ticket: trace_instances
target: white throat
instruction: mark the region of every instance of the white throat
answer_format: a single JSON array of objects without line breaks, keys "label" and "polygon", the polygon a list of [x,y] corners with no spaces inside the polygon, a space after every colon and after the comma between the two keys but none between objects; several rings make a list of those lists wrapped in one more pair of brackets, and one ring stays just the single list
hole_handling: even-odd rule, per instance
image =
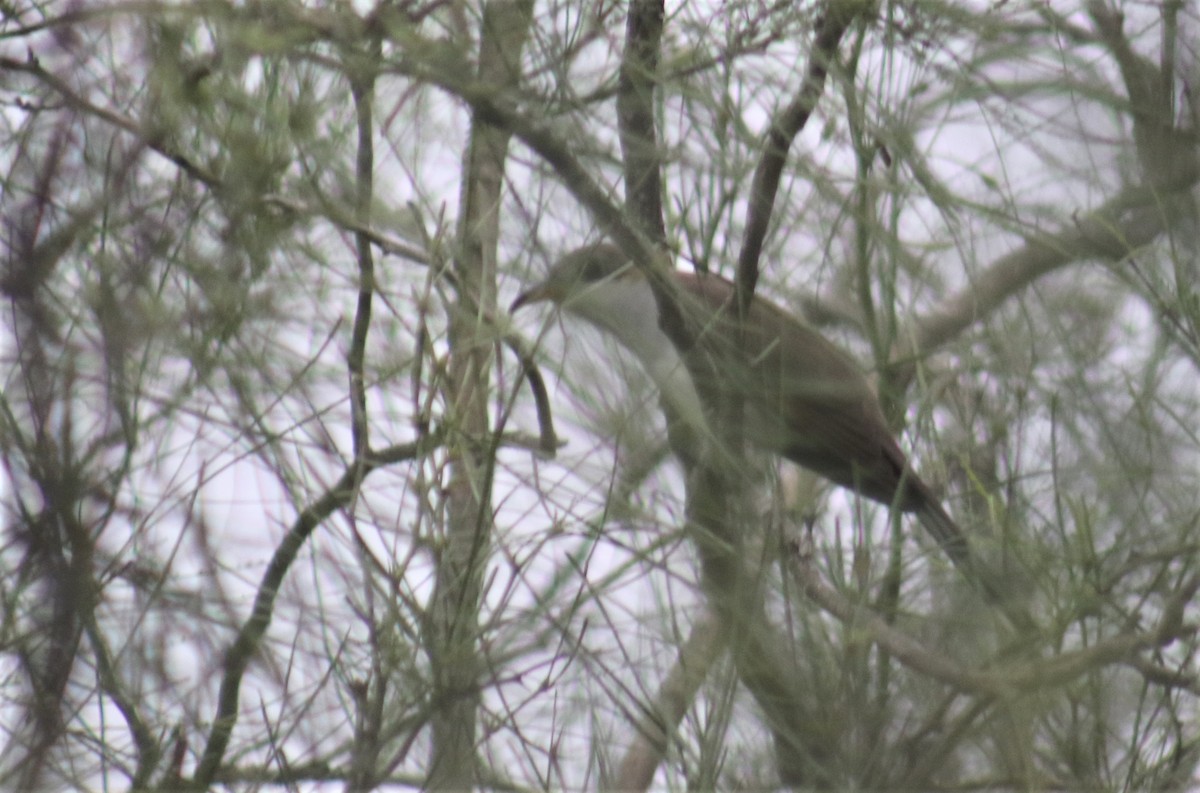
[{"label": "white throat", "polygon": [[650,285],[642,278],[612,278],[588,286],[563,302],[564,309],[587,320],[612,335],[636,356],[674,410],[687,422],[703,432],[707,432],[707,423],[699,397],[685,365],[672,342],[659,327],[657,303]]}]

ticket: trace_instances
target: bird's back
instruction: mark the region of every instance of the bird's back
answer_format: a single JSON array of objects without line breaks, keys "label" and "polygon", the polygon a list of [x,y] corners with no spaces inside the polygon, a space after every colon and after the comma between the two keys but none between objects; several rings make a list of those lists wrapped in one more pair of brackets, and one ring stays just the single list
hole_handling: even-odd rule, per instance
[{"label": "bird's back", "polygon": [[743,323],[740,345],[731,343],[736,327],[733,283],[712,274],[679,274],[679,281],[687,295],[698,302],[699,316],[710,316],[707,329],[702,326],[698,350],[718,356],[717,364],[727,384],[734,383],[746,405],[746,428],[749,439],[868,497],[886,503],[897,503],[903,509],[915,509],[922,499],[911,484],[898,501],[895,494],[903,481],[916,482],[886,423],[874,391],[853,359],[815,330],[763,298],[754,298],[747,322]]}]

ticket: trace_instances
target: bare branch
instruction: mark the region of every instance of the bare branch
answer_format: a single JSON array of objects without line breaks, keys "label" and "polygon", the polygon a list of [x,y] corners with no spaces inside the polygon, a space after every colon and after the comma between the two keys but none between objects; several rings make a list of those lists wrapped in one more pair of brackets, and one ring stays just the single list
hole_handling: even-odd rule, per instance
[{"label": "bare branch", "polygon": [[[499,240],[501,193],[511,131],[493,124],[476,112],[473,116],[465,169],[462,178],[453,269],[457,278],[456,299],[449,307],[449,381],[444,385],[452,421],[466,443],[451,444],[445,547],[437,554],[434,587],[426,615],[426,648],[432,673],[434,711],[431,716],[432,745],[427,786],[434,790],[463,790],[476,786],[481,775],[476,757],[482,667],[478,644],[483,573],[491,558],[494,449],[477,449],[476,441],[488,436],[492,348],[481,335],[496,304],[496,257]],[[533,0],[491,0],[484,6],[477,80],[494,95],[507,93],[520,84],[522,54],[532,21]]]},{"label": "bare branch", "polygon": [[553,458],[560,444],[554,429],[551,405],[544,380],[530,350],[528,350],[524,340],[516,334],[506,334],[503,338],[504,343],[516,354],[533,393],[539,422],[539,439],[536,447],[541,453]]},{"label": "bare branch", "polygon": [[624,158],[624,176],[627,212],[649,238],[663,245],[666,235],[663,219],[661,161],[654,119],[654,99],[664,12],[663,0],[632,0],[627,13],[625,51],[620,70],[617,106],[621,142]]},{"label": "bare branch", "polygon": [[[365,378],[363,373],[367,338],[371,323],[372,299],[375,290],[374,263],[370,237],[359,231],[355,236],[357,251],[358,279],[358,294],[350,347],[347,354],[351,411],[351,432],[355,457],[361,460],[369,448],[368,422]],[[371,207],[374,197],[374,141],[373,110],[374,74],[369,72],[363,75],[353,75],[351,83],[355,104],[358,135],[355,177],[356,191],[354,210],[355,218],[362,227],[369,227]],[[373,60],[377,60],[380,46],[377,38],[369,47]]]},{"label": "bare branch", "polygon": [[1031,234],[1024,246],[1003,256],[990,265],[962,291],[944,301],[938,310],[918,320],[911,337],[915,339],[914,349],[898,356],[902,360],[929,353],[953,339],[967,327],[983,319],[1003,305],[1010,297],[1049,273],[1085,258],[1119,260],[1154,240],[1165,229],[1168,217],[1160,204],[1191,189],[1200,178],[1200,169],[1188,168],[1178,172],[1172,184],[1160,190],[1146,187],[1129,188],[1097,209],[1076,220],[1073,226],[1052,234]]},{"label": "bare branch", "polygon": [[663,761],[671,738],[723,647],[723,634],[718,615],[709,612],[692,627],[691,633],[679,652],[675,665],[660,686],[656,700],[635,726],[637,737],[624,756],[610,790],[648,790],[656,769]]},{"label": "bare branch", "polygon": [[193,789],[205,789],[210,787],[218,772],[238,716],[239,691],[245,671],[255,656],[273,617],[276,598],[283,580],[302,547],[314,530],[335,512],[348,506],[354,499],[361,484],[371,472],[382,464],[419,459],[444,442],[444,430],[436,430],[413,442],[389,448],[352,463],[345,469],[338,481],[313,503],[303,510],[276,549],[259,585],[250,617],[241,627],[222,664],[224,672],[219,690],[217,708],[207,742],[189,786]]},{"label": "bare branch", "polygon": [[752,181],[748,198],[749,208],[737,269],[738,316],[743,316],[749,309],[759,276],[758,263],[772,215],[782,172],[791,143],[804,127],[821,96],[829,66],[835,59],[838,46],[849,25],[861,14],[869,10],[870,4],[847,0],[828,0],[817,22],[807,70],[797,94],[790,104],[773,118],[764,140],[762,153]]}]

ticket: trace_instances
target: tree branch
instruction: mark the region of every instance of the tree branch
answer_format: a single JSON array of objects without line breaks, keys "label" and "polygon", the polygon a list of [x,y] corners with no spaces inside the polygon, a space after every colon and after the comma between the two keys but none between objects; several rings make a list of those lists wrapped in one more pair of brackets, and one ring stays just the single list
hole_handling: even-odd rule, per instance
[{"label": "tree branch", "polygon": [[384,464],[419,459],[444,442],[444,430],[438,429],[415,441],[381,450],[377,460],[373,454],[349,464],[336,483],[319,498],[302,511],[276,549],[260,582],[250,616],[242,626],[227,653],[223,665],[224,673],[218,695],[217,708],[207,742],[194,775],[187,787],[198,790],[210,788],[216,776],[238,717],[240,683],[249,664],[256,654],[273,617],[275,600],[283,580],[302,547],[314,530],[336,511],[349,505],[354,498],[358,487],[372,471]]},{"label": "tree branch", "polygon": [[[360,231],[355,234],[358,270],[358,294],[350,347],[347,354],[351,413],[351,433],[355,457],[360,460],[369,450],[369,435],[364,371],[366,342],[370,326],[374,288],[374,263],[370,237]],[[374,151],[373,144],[373,108],[374,74],[368,71],[365,75],[351,77],[351,88],[355,105],[358,136],[355,177],[356,191],[354,210],[356,220],[363,227],[370,227],[371,205],[374,197],[373,182]],[[370,46],[372,54],[378,55],[379,45],[377,38]]]},{"label": "tree branch", "polygon": [[793,563],[789,566],[807,597],[843,622],[852,623],[901,663],[933,679],[939,680],[960,690],[984,697],[1003,697],[1065,685],[1080,676],[1103,666],[1121,663],[1132,663],[1139,652],[1166,645],[1196,629],[1183,622],[1184,610],[1200,588],[1200,574],[1193,575],[1167,602],[1158,624],[1146,631],[1119,633],[1080,650],[1061,653],[1053,657],[982,670],[968,669],[948,660],[944,653],[927,648],[874,613],[854,604],[820,581],[819,577],[799,555],[793,555]]},{"label": "tree branch", "polygon": [[806,124],[822,93],[829,66],[835,59],[838,46],[845,32],[854,19],[869,8],[870,4],[845,0],[828,0],[825,9],[818,19],[807,72],[793,101],[773,118],[764,140],[762,154],[755,171],[748,198],[749,206],[746,228],[739,256],[736,280],[738,300],[738,316],[744,316],[750,306],[759,275],[759,260],[772,215],[782,172],[791,143]]},{"label": "tree branch", "polygon": [[[447,414],[457,429],[449,454],[450,479],[446,489],[447,516],[444,544],[435,558],[433,591],[425,615],[425,642],[432,676],[431,751],[426,786],[433,790],[466,790],[480,784],[476,751],[483,668],[478,649],[483,576],[492,548],[492,495],[496,448],[501,428],[492,433],[488,422],[493,348],[487,317],[494,314],[496,303],[496,265],[505,164],[511,135],[506,127],[493,125],[476,111],[473,115],[459,202],[453,266],[457,279],[454,299],[448,303],[449,378],[444,387]],[[520,84],[522,54],[532,21],[532,0],[490,0],[484,5],[476,80],[493,95],[504,95]],[[488,449],[480,441],[490,436],[494,440]]]},{"label": "tree branch", "polygon": [[627,16],[625,50],[621,66],[616,104],[623,158],[627,213],[649,238],[663,245],[666,238],[662,205],[662,180],[660,170],[660,156],[654,118],[654,98],[664,14],[663,0],[631,0]]},{"label": "tree branch", "polygon": [[1155,239],[1165,228],[1169,216],[1162,209],[1162,202],[1190,190],[1200,178],[1200,168],[1190,167],[1179,171],[1172,183],[1159,189],[1141,186],[1127,189],[1097,209],[1076,220],[1073,226],[1052,234],[1030,234],[1024,246],[999,258],[959,293],[949,298],[935,311],[916,321],[913,333],[913,348],[902,353],[898,358],[911,360],[931,352],[956,337],[966,328],[997,310],[1012,296],[1043,276],[1083,258],[1118,260]]},{"label": "tree branch", "polygon": [[724,645],[720,619],[713,612],[708,612],[694,625],[687,640],[680,649],[675,665],[661,685],[655,702],[646,709],[641,720],[635,725],[636,737],[623,758],[616,776],[608,788],[612,790],[648,790],[656,769],[663,762],[670,740]]}]

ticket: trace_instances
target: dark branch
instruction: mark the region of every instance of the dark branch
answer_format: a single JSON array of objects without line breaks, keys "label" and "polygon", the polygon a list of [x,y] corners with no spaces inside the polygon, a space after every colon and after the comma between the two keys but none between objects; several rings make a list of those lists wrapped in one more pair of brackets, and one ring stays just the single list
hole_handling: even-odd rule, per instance
[{"label": "dark branch", "polygon": [[202,790],[212,786],[237,720],[240,684],[251,661],[255,657],[273,617],[275,600],[283,580],[302,547],[314,530],[336,511],[349,505],[366,477],[380,465],[417,459],[442,443],[445,432],[437,430],[411,443],[387,448],[350,464],[335,484],[300,514],[275,551],[259,585],[251,615],[243,625],[225,657],[216,713],[206,746],[189,787]]},{"label": "dark branch", "polygon": [[620,71],[617,106],[624,165],[624,176],[627,212],[647,236],[662,245],[666,235],[663,217],[661,179],[661,161],[654,119],[654,99],[664,12],[662,0],[632,0],[627,17],[625,52]]},{"label": "dark branch", "polygon": [[773,118],[765,138],[762,155],[754,174],[750,191],[747,224],[739,257],[736,281],[739,316],[744,316],[751,302],[759,275],[759,261],[772,214],[782,172],[791,143],[806,124],[822,93],[829,66],[836,56],[838,46],[847,28],[863,9],[863,4],[831,0],[817,22],[813,46],[805,76],[796,96],[791,103]]}]

